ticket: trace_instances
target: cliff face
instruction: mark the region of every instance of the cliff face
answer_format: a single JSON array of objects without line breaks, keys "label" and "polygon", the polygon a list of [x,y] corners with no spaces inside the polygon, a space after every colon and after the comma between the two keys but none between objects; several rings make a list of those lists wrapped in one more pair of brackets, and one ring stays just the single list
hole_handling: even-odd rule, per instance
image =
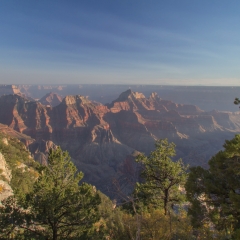
[{"label": "cliff face", "polygon": [[[29,147],[32,153],[41,162],[45,164],[47,160],[43,155],[47,153],[47,149],[51,146],[60,145],[64,150],[68,150],[70,154],[80,169],[84,168],[88,180],[93,184],[98,185],[99,179],[109,178],[119,171],[121,165],[123,169],[123,160],[135,150],[147,153],[154,149],[155,140],[161,138],[166,138],[176,143],[178,156],[187,162],[204,165],[214,153],[221,149],[224,140],[233,137],[233,134],[240,132],[240,116],[229,112],[205,112],[193,105],[189,105],[177,104],[170,101],[162,100],[156,93],[152,93],[149,98],[145,97],[142,93],[132,92],[130,89],[120,95],[117,99],[110,104],[104,105],[91,101],[87,98],[79,95],[71,96],[66,96],[61,103],[56,106],[44,105],[39,102],[29,100],[18,95],[9,95],[0,97],[0,122],[21,133],[27,135],[36,140]],[[98,176],[92,177],[88,169],[92,169]]]},{"label": "cliff face", "polygon": [[18,132],[14,130],[6,125],[0,123],[0,133],[2,133],[11,137],[13,137],[18,139],[24,143],[26,147],[27,146],[28,146],[36,140],[33,139],[29,136]]},{"label": "cliff face", "polygon": [[50,148],[55,149],[58,147],[52,141],[48,141],[40,140],[39,141],[35,141],[28,146],[28,150],[30,151],[32,155],[35,160],[43,165],[47,165],[48,163],[48,155]]},{"label": "cliff face", "polygon": [[0,96],[2,95],[15,94],[19,94],[21,93],[19,88],[17,86],[13,85],[0,85]]}]

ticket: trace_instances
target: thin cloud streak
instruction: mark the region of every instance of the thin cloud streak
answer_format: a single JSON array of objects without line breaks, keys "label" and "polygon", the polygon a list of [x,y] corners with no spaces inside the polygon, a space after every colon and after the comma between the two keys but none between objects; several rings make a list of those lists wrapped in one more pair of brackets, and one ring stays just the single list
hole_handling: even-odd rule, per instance
[{"label": "thin cloud streak", "polygon": [[[204,7],[204,0],[201,4],[184,2],[173,5],[154,1],[150,4],[139,0],[138,3],[127,4],[119,1],[102,3],[90,4],[95,1],[68,3],[64,1],[54,2],[43,1],[36,3],[17,2],[13,3],[1,3],[0,14],[1,25],[0,30],[2,34],[0,41],[0,63],[5,69],[9,69],[9,77],[6,71],[0,73],[1,79],[10,79],[10,75],[14,78],[14,72],[18,71],[21,76],[33,77],[37,82],[42,78],[54,81],[64,76],[73,82],[87,79],[91,82],[119,82],[130,81],[136,84],[150,78],[154,82],[161,82],[166,81],[172,83],[189,81],[189,84],[196,84],[197,80],[206,84],[218,83],[218,79],[226,78],[233,79],[229,82],[240,84],[238,80],[240,75],[239,45],[237,41],[240,35],[236,30],[236,22],[240,18],[234,10],[231,17],[225,12],[224,5],[219,5],[216,13],[217,17],[212,15],[215,5],[210,3]],[[228,33],[225,37],[224,33]]]}]

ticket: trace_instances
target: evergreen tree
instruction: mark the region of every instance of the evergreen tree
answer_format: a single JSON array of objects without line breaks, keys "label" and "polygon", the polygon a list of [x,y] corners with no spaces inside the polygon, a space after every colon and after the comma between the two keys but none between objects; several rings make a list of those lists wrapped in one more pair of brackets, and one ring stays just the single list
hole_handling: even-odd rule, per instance
[{"label": "evergreen tree", "polygon": [[200,167],[191,168],[188,180],[186,184],[187,197],[191,204],[189,208],[189,214],[192,215],[192,220],[194,227],[200,227],[207,224],[210,226],[214,225],[216,229],[223,230],[225,231],[225,235],[229,237],[238,234],[240,227],[240,135],[236,135],[235,138],[230,141],[226,141],[224,145],[224,151],[221,151],[214,156],[209,162],[210,169],[206,170]]},{"label": "evergreen tree", "polygon": [[55,150],[50,150],[48,161],[48,166],[43,167],[39,177],[33,187],[33,191],[26,195],[25,201],[22,205],[21,212],[26,213],[24,223],[19,224],[16,220],[16,228],[20,228],[24,230],[24,235],[36,239],[51,239],[55,240],[60,239],[76,239],[87,238],[93,228],[93,224],[99,220],[98,210],[98,206],[100,202],[100,198],[94,187],[85,183],[79,185],[79,181],[83,178],[83,173],[77,173],[77,169],[72,162],[68,153],[59,148]]},{"label": "evergreen tree", "polygon": [[156,149],[150,153],[151,154],[147,157],[143,154],[138,155],[136,161],[142,164],[144,168],[141,175],[144,181],[143,183],[138,183],[136,189],[137,195],[141,198],[145,200],[145,202],[159,205],[163,207],[165,215],[167,215],[169,211],[169,207],[174,205],[183,201],[184,194],[181,194],[180,187],[184,185],[187,175],[186,171],[187,167],[183,164],[181,159],[175,162],[171,159],[175,154],[175,143],[168,143],[168,139],[166,139],[156,141]]},{"label": "evergreen tree", "polygon": [[240,104],[240,99],[239,98],[235,98],[234,103],[235,104],[237,105]]}]

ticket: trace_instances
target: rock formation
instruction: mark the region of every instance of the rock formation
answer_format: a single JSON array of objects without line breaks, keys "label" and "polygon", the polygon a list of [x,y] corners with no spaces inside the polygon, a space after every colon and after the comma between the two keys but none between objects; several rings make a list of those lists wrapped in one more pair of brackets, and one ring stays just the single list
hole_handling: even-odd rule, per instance
[{"label": "rock formation", "polygon": [[51,93],[47,93],[44,97],[42,97],[39,101],[41,104],[49,106],[54,107],[60,104],[62,100],[62,97],[55,93],[49,92]]},{"label": "rock formation", "polygon": [[20,141],[24,143],[27,148],[31,143],[33,143],[35,140],[31,138],[31,137],[19,132],[18,132],[11,128],[6,125],[0,123],[0,133],[2,133],[8,136],[19,139]]},{"label": "rock formation", "polygon": [[6,198],[12,195],[13,195],[13,191],[10,185],[9,184],[11,180],[11,172],[8,167],[5,159],[1,152],[0,153],[0,202]]},{"label": "rock formation", "polygon": [[15,85],[0,85],[0,97],[1,95],[16,94],[21,94],[20,89]]},{"label": "rock formation", "polygon": [[15,94],[23,97],[24,98],[28,99],[29,100],[35,100],[29,96],[28,96],[20,91],[19,87],[15,85],[0,85],[0,96],[4,95]]},{"label": "rock formation", "polygon": [[137,151],[148,154],[154,147],[155,140],[161,138],[167,138],[177,144],[177,157],[182,157],[184,161],[193,165],[205,165],[211,156],[221,149],[225,139],[232,138],[234,134],[240,132],[240,115],[229,112],[205,112],[196,106],[179,104],[161,99],[156,93],[152,93],[148,98],[141,93],[126,90],[117,99],[110,104],[103,105],[80,95],[66,96],[58,106],[45,105],[36,101],[31,101],[19,95],[7,95],[0,97],[0,122],[15,130],[36,140],[29,144],[29,149],[40,162],[46,165],[46,151],[51,146],[60,145],[63,150],[68,150],[79,169],[84,171],[86,180],[98,186],[107,182],[110,184],[110,179],[116,175],[121,174],[119,169],[123,169],[123,163],[132,152]]},{"label": "rock formation", "polygon": [[28,149],[31,153],[34,159],[43,165],[47,165],[48,154],[50,149],[56,149],[57,147],[52,141],[48,141],[40,140],[39,141],[35,141],[28,146]]}]

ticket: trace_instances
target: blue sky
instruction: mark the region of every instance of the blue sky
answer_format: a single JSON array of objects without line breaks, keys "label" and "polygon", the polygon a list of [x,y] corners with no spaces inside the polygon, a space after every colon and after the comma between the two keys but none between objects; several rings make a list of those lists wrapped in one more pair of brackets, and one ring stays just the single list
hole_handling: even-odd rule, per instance
[{"label": "blue sky", "polygon": [[39,1],[27,0],[16,1],[10,0],[2,0],[0,6],[0,83],[41,83],[58,84],[74,83],[81,84],[85,83],[102,84],[163,84],[186,85],[231,85],[240,86],[240,1],[208,0],[178,0],[172,1],[152,0],[64,0]]}]

